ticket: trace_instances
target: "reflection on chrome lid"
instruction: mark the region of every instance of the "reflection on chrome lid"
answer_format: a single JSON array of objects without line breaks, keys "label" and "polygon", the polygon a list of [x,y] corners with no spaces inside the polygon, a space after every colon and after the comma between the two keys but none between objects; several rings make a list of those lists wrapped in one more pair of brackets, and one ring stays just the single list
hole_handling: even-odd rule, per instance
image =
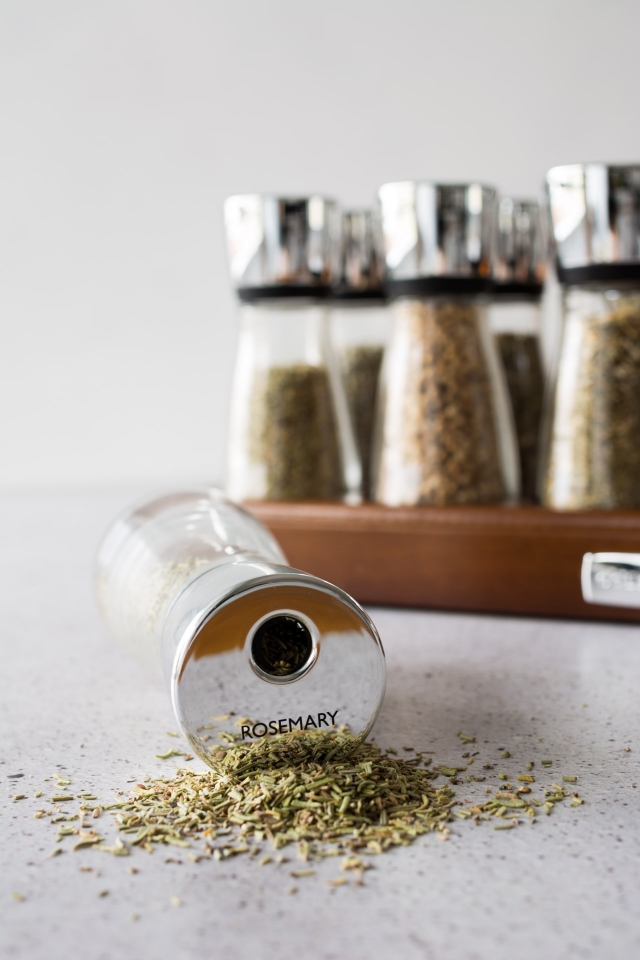
[{"label": "reflection on chrome lid", "polygon": [[640,165],[608,165],[600,163],[587,163],[554,167],[546,174],[550,214],[560,278],[563,270],[615,264],[640,265]]},{"label": "reflection on chrome lid", "polygon": [[338,275],[339,291],[346,294],[357,293],[365,294],[369,292],[377,293],[381,291],[384,268],[384,258],[382,253],[379,223],[371,210],[362,209],[345,211],[342,216],[339,277]]},{"label": "reflection on chrome lid", "polygon": [[489,277],[491,273],[493,238],[496,208],[496,190],[477,183],[450,185],[419,181],[406,181],[382,185],[378,193],[387,272],[390,281],[434,277],[451,277],[464,278]]},{"label": "reflection on chrome lid", "polygon": [[339,249],[340,225],[338,204],[334,201],[320,196],[292,198],[253,194],[228,197],[224,205],[224,216],[231,276],[237,289],[270,287],[279,285],[292,287],[311,288],[330,285],[336,278]]},{"label": "reflection on chrome lid", "polygon": [[546,243],[544,225],[544,212],[536,200],[521,200],[502,196],[498,206],[495,260],[493,274],[497,283],[522,284],[530,283],[543,284],[546,266]]}]

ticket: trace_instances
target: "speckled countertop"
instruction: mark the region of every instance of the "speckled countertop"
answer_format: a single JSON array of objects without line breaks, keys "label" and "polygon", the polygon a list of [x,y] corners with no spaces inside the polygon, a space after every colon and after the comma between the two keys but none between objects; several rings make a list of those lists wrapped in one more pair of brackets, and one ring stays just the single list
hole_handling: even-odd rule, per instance
[{"label": "speckled countertop", "polygon": [[[495,832],[489,824],[454,823],[446,843],[432,835],[375,860],[362,886],[329,887],[325,881],[338,875],[338,863],[331,858],[318,866],[317,876],[291,881],[295,861],[261,868],[249,858],[192,863],[181,849],[118,858],[96,850],[72,851],[72,839],[56,843],[56,827],[33,814],[55,790],[54,773],[71,778],[73,792],[91,791],[108,801],[142,776],[171,772],[173,762],[154,758],[173,743],[164,732],[176,729],[164,689],[110,640],[93,606],[90,563],[101,532],[131,497],[122,491],[97,493],[37,493],[5,495],[0,502],[1,623],[0,778],[3,792],[0,858],[0,951],[4,958],[110,960],[249,958],[475,960],[479,958],[628,958],[640,956],[640,788],[640,627],[372,609],[388,656],[388,694],[374,735],[380,744],[429,750],[443,763],[456,762],[466,750],[455,734],[460,729],[477,736],[474,772],[486,763],[497,764],[484,783],[458,785],[460,799],[483,797],[500,769],[514,776],[533,760],[537,790],[564,775],[575,775],[584,806],[564,806],[508,832]],[[106,813],[100,827],[113,837]],[[539,766],[542,758],[554,760],[549,770]],[[66,852],[53,858],[48,855],[58,845]]]}]

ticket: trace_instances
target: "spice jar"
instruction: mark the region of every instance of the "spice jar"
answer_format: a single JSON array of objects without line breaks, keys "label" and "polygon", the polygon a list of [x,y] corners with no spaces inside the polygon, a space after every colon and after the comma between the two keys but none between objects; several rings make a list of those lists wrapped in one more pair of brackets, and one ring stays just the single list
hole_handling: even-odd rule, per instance
[{"label": "spice jar", "polygon": [[361,471],[339,367],[330,338],[328,300],[336,274],[340,226],[337,205],[321,197],[294,199],[254,195],[229,197],[224,209],[231,273],[240,301],[240,335],[233,382],[229,436],[227,489],[232,499],[311,500],[339,499],[358,500],[361,493]]},{"label": "spice jar", "polygon": [[385,688],[384,653],[371,618],[344,592],[331,584],[288,567],[276,540],[256,519],[215,490],[205,489],[167,495],[128,511],[111,526],[98,552],[95,588],[102,616],[116,639],[165,675],[177,720],[195,752],[207,763],[211,751],[222,744],[302,731],[316,735],[345,724],[356,738],[366,735],[379,711]]},{"label": "spice jar", "polygon": [[379,192],[387,274],[386,289],[392,303],[393,329],[382,369],[374,448],[375,499],[386,505],[498,503],[518,495],[519,475],[513,421],[502,366],[488,325],[487,300],[490,292],[496,191],[478,184],[454,186],[420,182],[386,183]]},{"label": "spice jar", "polygon": [[371,455],[375,407],[380,369],[389,333],[390,322],[383,291],[383,261],[371,210],[353,210],[342,215],[342,241],[338,284],[332,296],[332,331],[343,379],[354,433],[362,468],[362,490],[365,499],[371,499]]},{"label": "spice jar", "polygon": [[541,303],[545,270],[545,245],[540,207],[536,201],[522,201],[504,197],[498,206],[496,257],[494,267],[494,282],[490,312],[490,326],[495,337],[505,372],[514,417],[519,456],[521,483],[521,499],[534,503],[537,498],[539,441],[544,391],[544,378],[540,342],[542,323]]},{"label": "spice jar", "polygon": [[640,166],[607,166],[603,164],[576,164],[551,169],[547,181],[559,279],[563,287],[563,329],[552,403],[547,413],[548,450],[543,503],[559,509],[640,508],[640,275]]}]

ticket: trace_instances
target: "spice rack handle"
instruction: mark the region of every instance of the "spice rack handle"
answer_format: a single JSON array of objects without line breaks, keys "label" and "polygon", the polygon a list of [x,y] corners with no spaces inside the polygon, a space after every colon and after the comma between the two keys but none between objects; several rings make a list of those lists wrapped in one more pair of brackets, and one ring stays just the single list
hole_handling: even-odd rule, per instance
[{"label": "spice rack handle", "polygon": [[636,608],[640,608],[640,553],[601,553],[586,553],[582,559],[581,581],[583,598],[587,603]]}]

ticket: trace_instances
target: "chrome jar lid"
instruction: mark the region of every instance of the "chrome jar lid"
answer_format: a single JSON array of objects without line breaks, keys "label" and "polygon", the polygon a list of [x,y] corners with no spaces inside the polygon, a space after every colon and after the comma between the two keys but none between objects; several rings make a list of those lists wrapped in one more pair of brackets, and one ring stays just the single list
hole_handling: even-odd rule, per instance
[{"label": "chrome jar lid", "polygon": [[574,284],[603,281],[625,281],[640,280],[640,165],[608,165],[600,163],[588,163],[553,167],[546,175],[551,222],[555,244],[558,276],[561,283]]},{"label": "chrome jar lid", "polygon": [[493,297],[500,300],[515,299],[537,300],[541,297],[546,267],[546,246],[543,219],[544,214],[536,200],[520,200],[502,196],[499,203],[496,225],[496,247],[493,273],[494,281]]},{"label": "chrome jar lid", "polygon": [[426,182],[405,181],[383,185],[378,192],[387,277],[385,286],[391,296],[447,293],[481,293],[489,290],[491,285],[493,235],[495,226],[496,190],[478,183],[448,185]]},{"label": "chrome jar lid", "polygon": [[328,296],[336,278],[340,231],[339,211],[336,202],[320,196],[293,198],[254,194],[229,197],[224,203],[224,216],[231,276],[240,300],[249,301],[268,298]]},{"label": "chrome jar lid", "polygon": [[383,287],[384,259],[381,247],[379,224],[369,209],[345,211],[342,216],[342,224],[338,281],[334,296],[335,300],[355,300],[384,299]]}]

